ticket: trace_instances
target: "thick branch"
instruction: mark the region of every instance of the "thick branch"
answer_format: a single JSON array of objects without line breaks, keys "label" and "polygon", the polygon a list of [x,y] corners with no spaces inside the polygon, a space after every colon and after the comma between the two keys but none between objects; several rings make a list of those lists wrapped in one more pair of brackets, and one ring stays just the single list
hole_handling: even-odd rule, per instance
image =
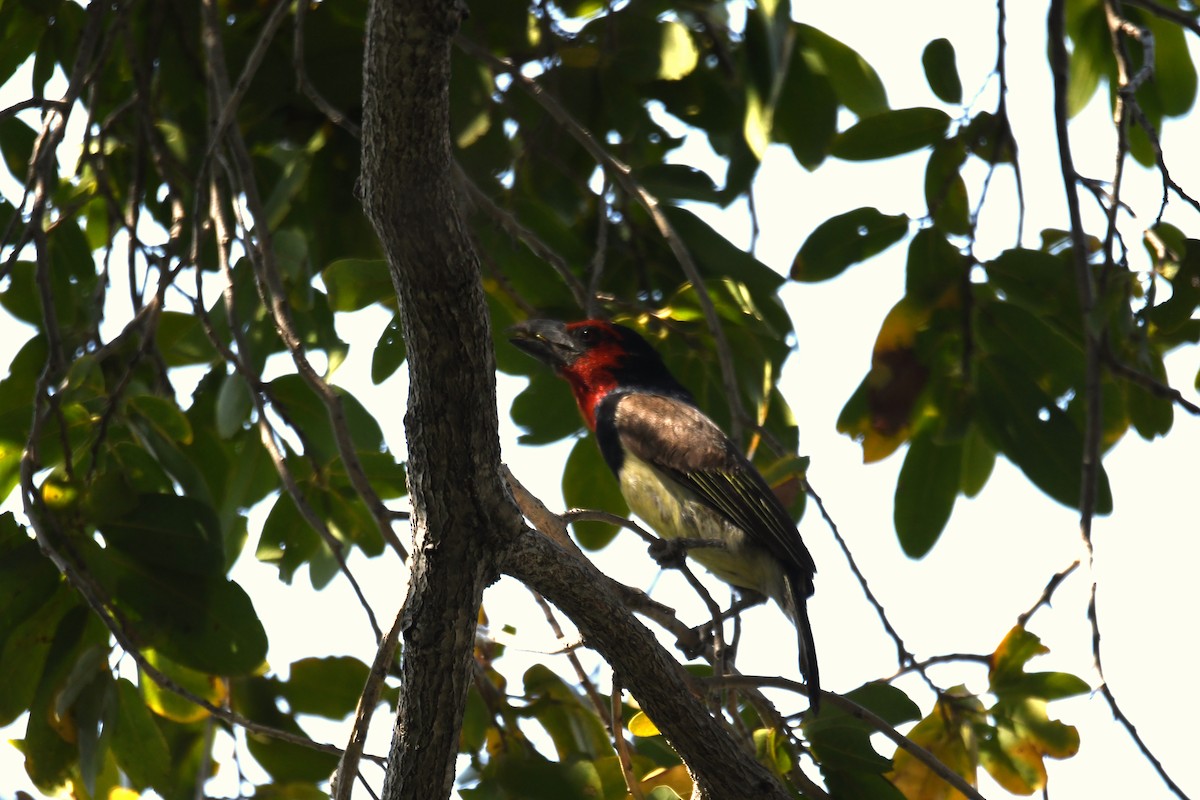
[{"label": "thick branch", "polygon": [[494,361],[478,263],[459,216],[450,158],[448,95],[450,42],[466,10],[454,0],[377,0],[370,5],[366,31],[361,199],[382,243],[399,300],[409,365],[410,385],[406,423],[414,547],[403,625],[402,691],[383,794],[387,799],[448,797],[451,789],[462,714],[469,685],[477,614],[484,587],[495,577],[490,530],[517,530],[521,522],[501,479]]},{"label": "thick branch", "polygon": [[608,587],[609,582],[590,562],[571,556],[543,536],[531,532],[518,538],[505,553],[500,569],[530,586],[564,611],[578,627],[588,645],[602,655],[685,762],[695,779],[700,798],[784,798],[791,797],[751,752],[740,748],[719,721],[709,713],[702,699],[695,694],[680,664],[666,651]]}]

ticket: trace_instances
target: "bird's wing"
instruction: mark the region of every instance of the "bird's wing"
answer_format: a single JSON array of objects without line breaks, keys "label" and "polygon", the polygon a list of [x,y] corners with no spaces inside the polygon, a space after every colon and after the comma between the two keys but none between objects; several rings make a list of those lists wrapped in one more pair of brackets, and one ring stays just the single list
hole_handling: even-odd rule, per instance
[{"label": "bird's wing", "polygon": [[805,578],[809,595],[815,570],[814,563],[791,518],[765,480],[714,422],[693,405],[678,399],[652,394],[630,393],[622,396],[615,410],[614,421],[622,446],[634,455],[665,473],[693,492],[700,500],[741,529],[755,542]]}]

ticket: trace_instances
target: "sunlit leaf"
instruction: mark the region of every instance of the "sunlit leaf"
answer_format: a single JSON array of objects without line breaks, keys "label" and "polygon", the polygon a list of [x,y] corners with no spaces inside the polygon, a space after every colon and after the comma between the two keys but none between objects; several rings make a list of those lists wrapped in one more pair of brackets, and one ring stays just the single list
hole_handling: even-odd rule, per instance
[{"label": "sunlit leaf", "polygon": [[698,63],[699,52],[688,28],[678,21],[668,20],[661,28],[661,47],[659,68],[657,78],[664,80],[679,80],[693,71]]},{"label": "sunlit leaf", "polygon": [[630,720],[627,725],[628,730],[635,736],[644,737],[657,736],[661,733],[657,727],[644,712],[638,711]]}]

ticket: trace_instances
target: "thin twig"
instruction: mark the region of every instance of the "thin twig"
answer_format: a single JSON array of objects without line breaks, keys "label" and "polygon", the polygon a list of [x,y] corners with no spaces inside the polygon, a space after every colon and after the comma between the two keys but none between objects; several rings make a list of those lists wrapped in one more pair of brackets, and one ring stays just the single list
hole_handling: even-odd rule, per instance
[{"label": "thin twig", "polygon": [[610,727],[621,771],[632,800],[645,800],[645,796],[642,790],[639,779],[633,773],[630,749],[624,737],[621,696],[622,689],[618,676],[614,673],[612,681]]},{"label": "thin twig", "polygon": [[1154,0],[1123,0],[1129,5],[1144,9],[1155,15],[1168,20],[1200,36],[1200,22],[1194,17],[1176,8],[1164,5]]},{"label": "thin twig", "polygon": [[929,677],[906,646],[903,640],[888,618],[882,605],[872,591],[865,577],[850,551],[836,524],[828,512],[821,497],[817,494],[810,481],[805,477],[804,482],[805,491],[814,499],[822,516],[843,553],[852,572],[858,581],[868,601],[875,610],[882,624],[897,648],[898,661],[901,669],[910,666],[918,672],[934,692],[940,694],[940,690]]},{"label": "thin twig", "polygon": [[[302,518],[324,541],[350,585],[367,616],[378,644],[384,637],[373,609],[347,563],[343,545],[308,501],[286,462],[286,458],[278,445],[267,413],[266,390],[261,377],[245,357],[251,351],[236,312],[235,281],[229,259],[229,251],[233,238],[230,222],[215,179],[210,177],[210,197],[209,216],[215,237],[218,266],[224,278],[223,297],[228,326],[238,347],[238,353],[233,353],[220,341],[201,305],[197,301],[198,313],[202,326],[210,342],[237,371],[246,383],[256,410],[261,441],[284,488]],[[203,270],[197,269],[198,279]]]},{"label": "thin twig", "polygon": [[1125,378],[1138,385],[1160,398],[1172,401],[1193,415],[1200,415],[1200,406],[1187,399],[1176,389],[1165,384],[1148,374],[1126,364],[1110,352],[1104,352],[1102,356],[1104,363],[1113,373]]},{"label": "thin twig", "polygon": [[305,64],[305,45],[304,24],[310,0],[300,0],[296,4],[294,19],[293,54],[293,67],[296,74],[297,89],[307,97],[325,116],[348,132],[355,139],[361,139],[361,130],[358,124],[348,118],[345,114],[335,107],[318,91],[309,78]]},{"label": "thin twig", "polygon": [[[295,326],[270,239],[264,204],[259,193],[249,152],[238,128],[232,125],[224,134],[232,159],[232,166],[253,222],[252,226],[243,219],[243,228],[249,232],[253,227],[253,243],[248,242],[247,251],[266,306],[271,315],[277,333],[287,349],[300,375],[325,406],[337,450],[351,484],[363,502],[383,539],[406,561],[407,552],[390,524],[390,513],[367,479],[350,434],[341,397],[315,370],[307,358],[303,342]],[[214,0],[204,0],[202,7],[204,26],[203,40],[208,64],[211,88],[222,111],[222,118],[236,110],[237,92],[230,92]],[[214,152],[223,131],[219,120],[208,152]],[[253,73],[249,59],[237,86],[243,90],[243,80]],[[268,38],[268,32],[264,30],[260,43]],[[280,7],[287,7],[287,0],[281,0]],[[272,19],[282,15],[278,8]]]},{"label": "thin twig", "polygon": [[1102,419],[1101,415],[1100,372],[1092,312],[1095,305],[1093,278],[1087,259],[1087,250],[1077,191],[1078,174],[1074,165],[1067,126],[1068,57],[1065,38],[1065,0],[1052,0],[1048,18],[1048,30],[1051,68],[1054,88],[1054,114],[1061,173],[1069,211],[1073,261],[1083,323],[1085,374],[1084,399],[1084,441],[1081,465],[1080,530],[1092,558],[1092,529],[1099,470],[1099,447]]},{"label": "thin twig", "polygon": [[1019,616],[1017,622],[1019,626],[1024,627],[1037,610],[1043,606],[1049,606],[1053,594],[1057,588],[1080,564],[1080,560],[1075,560],[1067,567],[1051,577],[1038,600],[1025,612]]},{"label": "thin twig", "polygon": [[588,290],[576,275],[571,271],[564,258],[547,244],[535,233],[523,225],[509,212],[501,207],[489,196],[456,164],[455,175],[459,185],[474,206],[484,213],[504,231],[526,245],[533,254],[549,264],[564,282],[578,306],[591,317]]},{"label": "thin twig", "polygon": [[1099,689],[1111,708],[1115,719],[1120,722],[1129,734],[1142,754],[1147,759],[1163,781],[1174,794],[1181,800],[1189,800],[1188,796],[1178,784],[1168,775],[1159,759],[1153,754],[1142,738],[1133,724],[1120,708],[1107,683],[1102,683]]},{"label": "thin twig", "polygon": [[375,709],[378,705],[385,679],[394,661],[404,618],[404,609],[400,608],[392,626],[380,643],[359,700],[350,737],[343,753],[333,780],[333,800],[349,800],[353,784],[352,780],[345,780],[345,776],[358,774],[358,762],[362,757],[371,719]]},{"label": "thin twig", "polygon": [[[619,725],[619,721],[615,723],[609,714],[608,708],[585,670],[575,651],[576,647],[566,649],[565,653],[571,665],[582,688],[600,717],[609,728],[617,735],[615,725]],[[547,622],[555,636],[560,642],[565,640],[565,636],[551,605],[536,591],[529,589],[535,601],[541,610]]]}]

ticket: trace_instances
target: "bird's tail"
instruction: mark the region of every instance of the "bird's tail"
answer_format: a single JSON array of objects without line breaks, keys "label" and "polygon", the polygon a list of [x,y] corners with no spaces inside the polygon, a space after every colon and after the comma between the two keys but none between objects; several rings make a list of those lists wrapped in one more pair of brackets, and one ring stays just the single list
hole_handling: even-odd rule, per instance
[{"label": "bird's tail", "polygon": [[814,714],[818,711],[820,691],[818,663],[811,626],[807,612],[807,599],[812,593],[811,581],[795,575],[787,575],[786,579],[790,609],[787,609],[797,629],[799,671],[805,680],[810,702],[810,707]]}]

